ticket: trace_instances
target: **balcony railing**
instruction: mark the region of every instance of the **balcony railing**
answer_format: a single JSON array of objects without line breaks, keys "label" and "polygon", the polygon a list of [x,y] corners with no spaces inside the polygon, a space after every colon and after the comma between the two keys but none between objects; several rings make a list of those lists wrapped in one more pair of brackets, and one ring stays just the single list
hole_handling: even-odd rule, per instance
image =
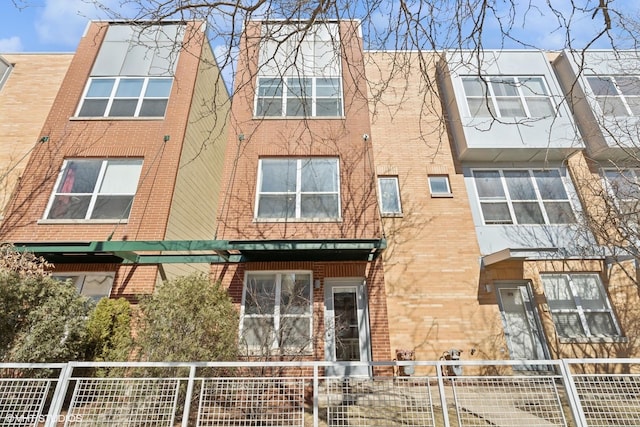
[{"label": "balcony railing", "polygon": [[[533,361],[447,361],[350,363],[371,366],[372,377],[324,377],[325,368],[333,364],[328,362],[119,363],[72,362],[64,364],[0,364],[0,426],[382,426],[577,426],[599,426],[640,425],[640,359],[572,359]],[[455,371],[461,375],[447,375]],[[410,377],[403,372],[414,372]]]}]

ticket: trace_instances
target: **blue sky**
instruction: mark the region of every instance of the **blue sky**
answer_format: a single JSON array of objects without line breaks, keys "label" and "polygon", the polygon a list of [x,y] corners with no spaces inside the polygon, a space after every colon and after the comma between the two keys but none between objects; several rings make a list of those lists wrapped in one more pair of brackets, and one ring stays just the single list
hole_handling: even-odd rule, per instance
[{"label": "blue sky", "polygon": [[[0,0],[0,53],[19,52],[74,52],[88,20],[101,18],[100,14],[90,0]],[[519,37],[536,47],[546,49],[562,49],[566,43],[564,31],[558,30],[558,20],[548,11],[547,0],[511,0],[518,4],[522,15],[514,21]],[[581,40],[588,40],[602,26],[599,14],[593,19],[590,12],[576,15],[572,24],[572,35],[578,48]],[[636,0],[610,0],[610,8],[623,12],[627,16],[640,20],[640,6]],[[568,17],[570,0],[550,0],[555,8],[565,9]],[[491,45],[485,44],[484,48],[500,48],[501,37],[490,38],[486,39]],[[582,4],[588,9],[598,4],[598,0],[576,0],[575,4]],[[383,27],[390,16],[377,16],[381,21],[376,25],[376,15],[372,14],[372,24]],[[120,0],[101,0],[101,2],[115,7],[120,4]],[[610,48],[611,44],[603,40],[594,47]],[[497,32],[489,22],[486,29],[488,33]],[[393,10],[395,2],[391,0],[385,4]],[[504,47],[520,47],[512,43],[507,43]],[[505,4],[505,1],[497,0],[496,5]],[[451,3],[443,0],[438,0],[440,4]]]}]

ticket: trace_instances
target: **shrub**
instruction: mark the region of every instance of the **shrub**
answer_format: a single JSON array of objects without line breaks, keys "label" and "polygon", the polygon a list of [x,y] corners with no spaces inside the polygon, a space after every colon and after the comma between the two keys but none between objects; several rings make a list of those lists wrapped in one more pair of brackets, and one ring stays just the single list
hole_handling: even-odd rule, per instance
[{"label": "shrub", "polygon": [[137,330],[137,348],[142,359],[152,361],[204,361],[235,360],[237,352],[238,314],[229,296],[219,283],[213,283],[202,274],[193,274],[160,284],[154,294],[143,298],[140,304],[140,318]]}]

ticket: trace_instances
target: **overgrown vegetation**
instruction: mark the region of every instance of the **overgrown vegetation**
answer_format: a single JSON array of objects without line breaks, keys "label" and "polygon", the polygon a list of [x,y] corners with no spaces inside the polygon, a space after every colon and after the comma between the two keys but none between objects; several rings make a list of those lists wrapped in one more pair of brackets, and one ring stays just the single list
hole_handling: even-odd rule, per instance
[{"label": "overgrown vegetation", "polygon": [[0,250],[2,257],[0,264],[0,361],[23,362],[53,362],[82,359],[85,355],[86,320],[94,305],[92,301],[79,295],[73,285],[54,280],[46,271],[49,266],[45,261],[30,254],[17,253],[12,246],[2,246]]},{"label": "overgrown vegetation", "polygon": [[133,313],[128,300],[103,298],[96,304],[91,300],[78,294],[73,284],[53,279],[48,272],[53,266],[32,254],[18,252],[10,245],[2,245],[0,250],[0,362],[64,362],[72,360],[109,361],[125,361],[130,359],[134,348],[137,356],[144,360],[157,361],[203,361],[234,360],[237,356],[238,313],[226,292],[218,283],[212,283],[205,275],[195,274],[161,284],[155,294],[143,297],[137,319],[137,339],[133,341],[131,333]]},{"label": "overgrown vegetation", "polygon": [[219,283],[211,282],[205,275],[193,274],[160,284],[154,294],[143,298],[140,304],[140,317],[137,325],[137,350],[142,359],[150,361],[209,361],[234,360],[237,356],[238,313],[227,293]]}]

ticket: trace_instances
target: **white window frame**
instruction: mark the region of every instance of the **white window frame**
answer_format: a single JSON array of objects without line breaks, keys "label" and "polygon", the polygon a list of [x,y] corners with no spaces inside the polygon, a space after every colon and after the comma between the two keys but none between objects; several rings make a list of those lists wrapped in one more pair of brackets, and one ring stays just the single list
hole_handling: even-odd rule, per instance
[{"label": "white window frame", "polygon": [[[400,193],[399,182],[398,176],[379,176],[378,179],[379,201],[380,211],[383,216],[398,216],[402,215],[402,206]],[[387,181],[392,182],[394,193],[390,196],[392,196],[397,206],[397,210],[392,209],[388,209],[385,205],[385,198],[383,194],[383,190],[382,185],[383,181]]]},{"label": "white window frame", "polygon": [[[432,197],[448,197],[452,196],[451,186],[450,185],[449,176],[440,174],[441,175],[435,174],[430,174],[428,178],[429,187]],[[446,186],[446,192],[439,191],[435,191],[433,184],[436,179],[440,179],[444,182]]]},{"label": "white window frame", "polygon": [[[63,281],[70,280],[75,286],[79,294],[90,298],[95,301],[98,301],[103,298],[109,298],[113,288],[115,273],[111,272],[63,272],[59,273],[55,273],[51,276],[56,280]],[[99,296],[89,295],[84,291],[84,288],[87,277],[103,277],[106,279],[110,279],[109,289],[106,293]]]},{"label": "white window frame", "polygon": [[[559,114],[554,104],[546,79],[543,75],[485,75],[481,76],[475,75],[462,76],[462,84],[468,111],[470,117],[489,117],[504,118],[522,117],[533,118],[554,117]],[[522,116],[506,115],[501,112],[500,107],[499,98],[507,98],[519,100],[525,114]],[[548,116],[534,116],[527,101],[529,99],[540,99],[548,101],[551,111]],[[517,93],[516,95],[496,95],[494,88],[492,83],[499,83],[509,79],[513,79],[513,87]],[[528,94],[522,89],[527,84],[522,82],[526,79],[541,79],[543,90],[547,93],[541,94]],[[464,80],[477,80],[483,87],[484,94],[480,96],[467,94],[464,88]],[[478,115],[473,113],[469,100],[476,99],[487,105],[489,109],[486,115]]]},{"label": "white window frame", "polygon": [[[256,196],[255,211],[254,217],[256,221],[287,221],[291,220],[304,222],[337,221],[341,220],[340,163],[338,157],[310,157],[298,158],[274,157],[272,158],[264,158],[259,160],[258,177]],[[295,192],[262,192],[263,178],[262,170],[264,162],[270,160],[294,160],[297,162],[296,171],[296,187]],[[335,173],[336,187],[336,191],[326,192],[302,192],[302,171],[303,163],[310,160],[334,160],[336,168]],[[308,194],[327,195],[335,195],[337,200],[337,215],[334,217],[303,217],[301,207],[303,195],[310,195]],[[295,215],[292,217],[273,217],[259,216],[260,202],[262,196],[263,196],[276,195],[295,197]]]},{"label": "white window frame", "polygon": [[[110,76],[104,77],[90,77],[87,83],[81,100],[74,117],[81,118],[101,117],[112,119],[125,119],[137,117],[152,118],[163,118],[165,117],[171,90],[173,83],[173,78],[169,77],[154,77],[136,76],[130,77]],[[132,116],[110,116],[111,109],[115,100],[137,100],[135,111]],[[136,97],[118,97],[116,96],[119,85],[123,82],[128,80],[143,80],[140,94]],[[146,91],[151,80],[161,80],[172,81],[167,96],[158,97],[150,96],[145,96]],[[164,113],[162,115],[144,116],[140,116],[143,103],[146,100],[166,100]],[[93,82],[99,80],[113,80],[114,82],[109,95],[104,97],[88,97],[88,93]],[[106,100],[107,102],[104,112],[101,116],[85,115],[80,115],[86,100]]]},{"label": "white window frame", "polygon": [[[559,334],[557,326],[556,331],[560,338],[568,339],[577,338],[592,338],[609,337],[618,338],[622,336],[620,328],[615,314],[610,303],[609,297],[603,284],[600,275],[596,273],[574,273],[566,274],[552,273],[546,274],[541,274],[541,278],[546,297],[548,291],[544,284],[544,278],[549,277],[562,278],[566,280],[571,293],[572,301],[576,307],[572,308],[555,309],[548,307],[552,315],[556,314],[563,315],[561,314],[577,315],[585,335],[568,336]],[[573,279],[577,276],[588,276],[596,279],[597,287],[601,297],[604,307],[600,309],[591,309],[587,308],[583,305],[576,285]],[[602,313],[608,315],[615,330],[614,335],[596,335],[591,332],[587,319],[587,315],[593,313]],[[557,320],[553,319],[555,326]]]},{"label": "white window frame", "polygon": [[[571,200],[570,194],[565,183],[565,177],[561,169],[555,168],[548,169],[524,168],[483,168],[481,169],[473,169],[471,171],[474,183],[480,216],[484,225],[525,225],[529,226],[546,225],[562,225],[575,223],[575,219],[576,211]],[[512,200],[504,172],[526,172],[529,174],[529,178],[535,193],[535,199],[519,200]],[[547,172],[553,170],[557,170],[567,199],[543,199],[536,179],[534,173],[537,172]],[[498,198],[481,198],[476,180],[476,172],[498,172],[500,177],[504,197]],[[535,203],[538,205],[544,221],[540,223],[529,223],[519,224],[514,206],[514,203]],[[545,202],[552,203],[568,203],[574,218],[573,222],[559,223],[551,223],[546,209]],[[492,203],[501,204],[506,202],[511,221],[486,221],[482,205]]]},{"label": "white window frame", "polygon": [[[245,331],[244,320],[247,318],[273,318],[273,332],[274,336],[270,337],[271,345],[266,349],[270,351],[293,352],[311,353],[313,349],[312,341],[313,335],[313,307],[314,279],[312,271],[302,270],[279,270],[275,271],[247,271],[244,278],[242,299],[240,313],[239,336],[242,343]],[[281,312],[281,307],[282,277],[285,275],[308,275],[309,279],[309,301],[307,313],[297,314],[285,314]],[[251,277],[259,275],[273,275],[275,284],[274,305],[274,309],[273,313],[266,313],[250,314],[246,313],[247,293]],[[282,318],[292,318],[307,319],[309,323],[307,342],[302,348],[278,342],[278,332],[280,329]],[[261,345],[253,346],[243,343],[250,354],[258,354],[265,350]]]},{"label": "white window frame", "polygon": [[[617,117],[640,116],[640,91],[638,95],[624,94],[619,83],[619,80],[626,79],[633,79],[638,80],[637,86],[640,90],[640,76],[632,75],[617,76],[615,75],[589,75],[585,77],[590,90],[594,95],[597,104],[603,114],[610,117]],[[606,80],[610,82],[613,89],[617,93],[611,94],[597,95],[591,83],[591,79]],[[613,99],[619,101],[619,105],[623,107],[626,113],[623,115],[606,113],[603,103],[606,105],[608,99]],[[633,111],[632,105],[636,108],[637,113]],[[631,100],[635,100],[634,104],[629,103]]]},{"label": "white window frame", "polygon": [[[342,117],[344,108],[343,97],[342,82],[339,77],[314,77],[310,76],[288,77],[281,79],[276,77],[262,76],[258,78],[258,85],[255,93],[254,112],[254,117],[288,117],[292,118],[299,117],[308,117],[325,118]],[[311,110],[310,114],[287,115],[287,103],[289,98],[289,87],[288,80],[306,80],[311,82],[311,91],[308,95],[311,103]],[[337,83],[336,87],[338,91],[337,97],[318,96],[317,85],[318,80],[327,80],[325,79],[333,80]],[[318,115],[317,110],[317,106],[318,100],[325,100],[332,99],[339,102],[339,107],[336,115]],[[280,81],[280,95],[272,96],[260,96],[261,80],[273,80]],[[258,107],[261,99],[267,100],[272,99],[274,103],[281,105],[280,115],[271,115],[259,114]]]},{"label": "white window frame", "polygon": [[[56,181],[44,214],[44,220],[49,221],[117,221],[126,222],[130,214],[137,190],[138,185],[143,163],[142,159],[126,159],[120,158],[106,159],[84,158],[78,159],[75,158],[71,159],[65,159]],[[92,193],[86,193],[64,192],[57,190],[61,190],[61,183],[65,176],[65,173],[71,161],[88,161],[101,162],[100,168]],[[130,193],[109,193],[100,191],[102,185],[104,181],[107,168],[110,163],[114,163],[129,164],[130,167],[138,167],[138,181],[135,192]],[[49,218],[53,208],[57,196],[64,196],[72,198],[75,195],[90,196],[90,200],[84,218]],[[95,219],[91,218],[95,208],[97,200],[99,196],[119,196],[132,198],[129,208],[129,213],[126,217],[112,218],[103,218]]]}]

